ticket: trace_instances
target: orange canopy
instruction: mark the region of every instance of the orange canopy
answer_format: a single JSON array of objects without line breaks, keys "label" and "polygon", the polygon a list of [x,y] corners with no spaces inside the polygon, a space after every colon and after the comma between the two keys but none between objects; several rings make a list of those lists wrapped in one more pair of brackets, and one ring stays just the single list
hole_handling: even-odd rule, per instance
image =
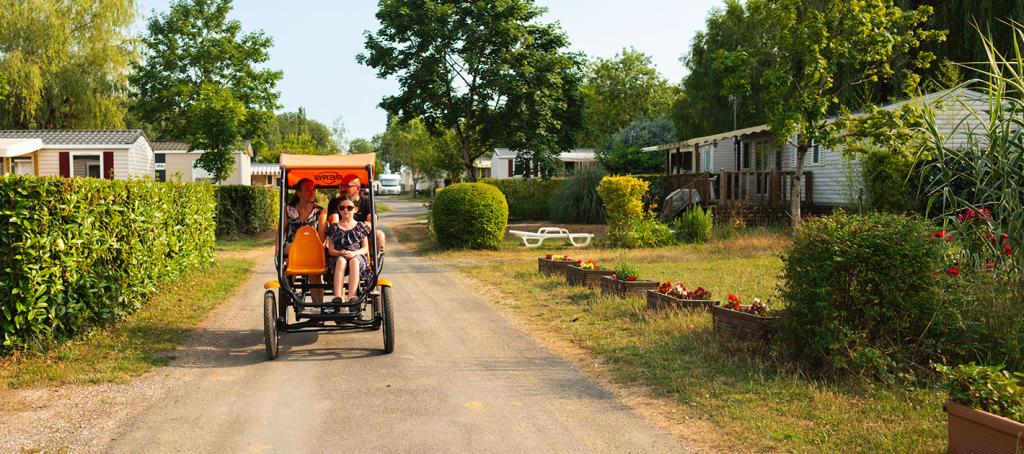
[{"label": "orange canopy", "polygon": [[368,165],[372,167],[375,162],[375,153],[365,153],[363,154],[315,155],[298,155],[280,154],[280,163],[285,169],[288,179],[287,183],[290,188],[304,178],[308,178],[314,181],[318,188],[325,188],[336,187],[353,177],[358,177],[363,185],[369,184],[370,180],[366,167]]}]

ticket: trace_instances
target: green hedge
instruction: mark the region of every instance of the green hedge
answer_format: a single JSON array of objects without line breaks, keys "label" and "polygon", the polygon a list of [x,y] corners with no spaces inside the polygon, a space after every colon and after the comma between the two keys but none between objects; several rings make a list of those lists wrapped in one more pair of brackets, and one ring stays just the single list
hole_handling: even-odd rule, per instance
[{"label": "green hedge", "polygon": [[526,179],[516,178],[502,179],[486,178],[479,181],[497,187],[505,197],[508,205],[509,215],[509,220],[548,220],[551,212],[551,200],[563,179],[540,179],[536,178]]},{"label": "green hedge", "polygon": [[481,183],[458,183],[444,188],[437,192],[431,210],[431,231],[437,241],[443,246],[450,248],[495,249],[499,247],[503,237],[509,215],[508,205],[504,196],[495,186]]},{"label": "green hedge", "polygon": [[892,153],[876,151],[870,153],[865,157],[862,174],[864,185],[867,206],[878,211],[901,213],[909,213],[914,211],[916,206],[913,171],[915,166],[912,160]]},{"label": "green hedge", "polygon": [[215,200],[213,187],[207,184],[158,183],[151,181],[113,181],[83,178],[31,177],[8,175],[0,178],[0,280],[0,352],[8,352],[35,344],[68,339],[90,328],[115,321],[140,308],[142,303],[155,292],[160,284],[211,262],[215,237]]},{"label": "green hedge", "polygon": [[933,227],[927,220],[909,216],[879,213],[852,215],[839,212],[831,216],[809,219],[795,232],[792,249],[784,258],[783,283],[779,292],[788,305],[779,336],[792,355],[813,365],[814,369],[886,378],[902,371],[925,367],[931,362],[954,354],[961,342],[956,339],[956,291],[947,286],[946,242],[932,238]]},{"label": "green hedge", "polygon": [[255,235],[271,230],[276,227],[278,222],[280,201],[278,189],[255,186],[239,185],[226,185],[217,188],[217,238],[231,238],[246,235]]}]

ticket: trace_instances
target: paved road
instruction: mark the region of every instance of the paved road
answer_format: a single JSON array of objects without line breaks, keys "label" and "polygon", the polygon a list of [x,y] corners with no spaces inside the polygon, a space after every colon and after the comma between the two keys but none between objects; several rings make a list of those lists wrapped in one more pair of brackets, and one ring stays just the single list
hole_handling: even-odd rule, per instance
[{"label": "paved road", "polygon": [[[280,357],[272,363],[264,360],[261,317],[262,283],[274,277],[270,258],[259,263],[255,275],[234,299],[218,309],[201,331],[185,346],[171,366],[183,369],[165,397],[131,419],[107,449],[116,452],[671,452],[686,451],[672,436],[650,424],[583,375],[573,365],[545,351],[525,333],[509,325],[488,303],[459,281],[458,277],[394,245],[389,253],[385,275],[395,283],[396,352],[383,356],[381,332],[305,333],[283,335]],[[382,216],[383,224],[413,217],[423,211],[419,203],[389,201],[393,211]]]}]

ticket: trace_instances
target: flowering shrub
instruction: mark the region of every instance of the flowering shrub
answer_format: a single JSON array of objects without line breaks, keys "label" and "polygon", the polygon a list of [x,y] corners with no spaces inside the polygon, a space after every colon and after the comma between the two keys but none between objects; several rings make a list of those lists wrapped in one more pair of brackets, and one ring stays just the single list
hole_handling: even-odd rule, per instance
[{"label": "flowering shrub", "polygon": [[581,260],[577,260],[576,265],[578,268],[586,270],[598,270],[599,268],[598,264],[592,259],[588,259],[585,261]]},{"label": "flowering shrub", "polygon": [[660,284],[657,291],[672,297],[687,300],[711,300],[711,293],[701,287],[693,290],[689,290],[681,282],[674,285],[670,282],[665,282]]},{"label": "flowering shrub", "polygon": [[[917,217],[879,213],[854,215],[838,212],[831,216],[809,219],[794,234],[793,247],[783,258],[784,267],[780,292],[787,304],[787,316],[783,318],[778,337],[791,354],[821,372],[849,372],[887,379],[916,367],[918,371],[931,373],[926,365],[937,358],[961,355],[964,348],[958,322],[957,293],[943,294],[943,284],[961,270],[958,266],[949,267],[947,256],[951,244],[942,239],[949,234],[934,236],[935,230],[927,220]],[[954,292],[963,287],[953,286]]]}]

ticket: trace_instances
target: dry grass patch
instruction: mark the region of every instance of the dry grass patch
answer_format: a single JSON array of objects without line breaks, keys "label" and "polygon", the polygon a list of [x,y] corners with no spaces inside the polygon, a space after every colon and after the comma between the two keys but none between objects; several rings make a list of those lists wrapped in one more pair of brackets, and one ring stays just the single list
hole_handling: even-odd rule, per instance
[{"label": "dry grass patch", "polygon": [[825,382],[809,379],[764,349],[760,351],[722,341],[712,333],[710,313],[702,312],[650,313],[641,298],[616,299],[600,297],[599,290],[567,286],[561,277],[539,275],[535,257],[549,252],[566,253],[575,258],[594,258],[609,269],[620,259],[637,263],[642,278],[677,281],[711,290],[717,299],[732,291],[745,298],[774,296],[782,264],[779,256],[790,242],[784,233],[757,230],[706,245],[672,247],[654,250],[554,249],[477,252],[442,252],[434,254],[500,294],[501,303],[533,328],[569,341],[598,357],[614,381],[631,385],[639,384],[677,407],[679,424],[686,424],[685,418],[694,418],[715,429],[716,448],[732,451],[893,452],[940,451],[944,446],[944,421],[939,390],[883,389],[866,384]]}]

